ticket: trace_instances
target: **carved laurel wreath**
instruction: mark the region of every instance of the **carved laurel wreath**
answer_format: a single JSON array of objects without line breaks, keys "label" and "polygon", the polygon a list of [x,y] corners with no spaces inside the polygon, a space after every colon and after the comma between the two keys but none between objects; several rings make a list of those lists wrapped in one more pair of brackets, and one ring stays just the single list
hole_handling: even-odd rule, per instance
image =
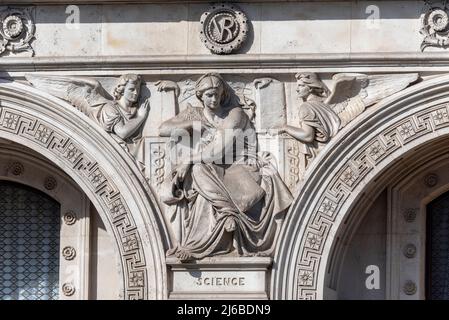
[{"label": "carved laurel wreath", "polygon": [[229,54],[239,49],[246,40],[249,28],[248,27],[248,19],[244,12],[240,10],[237,6],[224,3],[211,6],[201,17],[200,21],[201,25],[200,38],[201,40],[209,50],[216,54]]},{"label": "carved laurel wreath", "polygon": [[34,55],[34,51],[30,44],[33,39],[34,39],[35,27],[32,17],[32,12],[33,8],[8,8],[0,12],[0,55],[6,52],[14,53],[21,52],[28,52],[32,55]]},{"label": "carved laurel wreath", "polygon": [[420,33],[424,35],[424,38],[421,44],[421,51],[428,47],[439,47],[444,48],[449,47],[449,17],[446,6],[429,6],[428,10],[422,15],[421,20],[421,28]]}]

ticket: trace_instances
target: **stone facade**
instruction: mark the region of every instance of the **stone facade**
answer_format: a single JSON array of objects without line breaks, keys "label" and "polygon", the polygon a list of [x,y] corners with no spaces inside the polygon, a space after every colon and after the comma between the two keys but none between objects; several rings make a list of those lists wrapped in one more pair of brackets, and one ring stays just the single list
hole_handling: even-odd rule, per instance
[{"label": "stone facade", "polygon": [[[44,1],[14,1],[0,7],[0,163],[2,179],[19,182],[48,194],[61,204],[60,299],[191,299],[213,298],[264,299],[425,299],[429,293],[427,206],[448,190],[446,137],[449,133],[449,37],[449,10],[443,1],[239,1],[228,3],[201,1],[139,1],[131,3]],[[46,169],[30,176],[37,165]]]}]

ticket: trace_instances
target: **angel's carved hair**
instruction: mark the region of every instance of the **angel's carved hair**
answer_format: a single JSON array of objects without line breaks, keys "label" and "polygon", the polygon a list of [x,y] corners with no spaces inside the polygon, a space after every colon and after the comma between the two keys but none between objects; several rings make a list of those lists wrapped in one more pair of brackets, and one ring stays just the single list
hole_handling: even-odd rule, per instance
[{"label": "angel's carved hair", "polygon": [[318,77],[316,73],[299,73],[294,76],[297,80],[297,84],[309,87],[313,93],[321,97],[327,97],[329,92],[328,88],[325,85]]},{"label": "angel's carved hair", "polygon": [[136,86],[140,86],[141,81],[141,77],[139,75],[133,74],[125,74],[120,77],[118,82],[115,88],[114,89],[113,94],[115,99],[118,100],[123,96],[125,88],[129,81],[136,84]]}]

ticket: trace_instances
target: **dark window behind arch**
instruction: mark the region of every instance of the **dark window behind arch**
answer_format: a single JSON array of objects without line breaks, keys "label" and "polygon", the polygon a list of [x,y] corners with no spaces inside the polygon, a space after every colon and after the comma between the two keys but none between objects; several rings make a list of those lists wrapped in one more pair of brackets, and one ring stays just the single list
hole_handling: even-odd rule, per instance
[{"label": "dark window behind arch", "polygon": [[449,192],[442,195],[428,204],[426,222],[427,226],[426,237],[426,298],[434,300],[449,300]]},{"label": "dark window behind arch", "polygon": [[58,299],[59,277],[60,212],[60,204],[45,194],[35,189],[20,184],[7,181],[0,181],[0,299],[29,300],[43,299],[41,300]]}]

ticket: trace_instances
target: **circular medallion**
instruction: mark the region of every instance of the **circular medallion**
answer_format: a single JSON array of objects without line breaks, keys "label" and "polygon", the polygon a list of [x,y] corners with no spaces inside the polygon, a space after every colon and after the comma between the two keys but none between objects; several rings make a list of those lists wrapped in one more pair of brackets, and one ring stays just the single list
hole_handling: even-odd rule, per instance
[{"label": "circular medallion", "polygon": [[56,188],[57,184],[57,180],[53,177],[50,176],[45,179],[44,184],[45,189],[50,190],[52,190]]},{"label": "circular medallion", "polygon": [[21,18],[15,15],[10,15],[4,20],[2,26],[4,35],[10,38],[11,39],[15,38],[21,35],[22,32],[24,27]]},{"label": "circular medallion", "polygon": [[436,31],[443,31],[448,27],[449,23],[449,19],[448,15],[444,10],[440,9],[434,9],[429,15],[427,21],[428,25]]},{"label": "circular medallion", "polygon": [[73,247],[69,246],[63,248],[62,253],[63,257],[67,260],[72,260],[74,259],[76,255],[76,251]]},{"label": "circular medallion", "polygon": [[437,185],[438,181],[438,176],[436,174],[432,173],[431,173],[427,175],[426,175],[424,179],[424,184],[428,187],[433,187]]},{"label": "circular medallion", "polygon": [[412,281],[408,280],[410,281],[406,281],[403,288],[404,293],[408,295],[412,295],[416,293],[417,289],[417,288],[416,284]]},{"label": "circular medallion", "polygon": [[5,52],[12,54],[15,54],[21,52],[27,52],[32,56],[34,55],[34,51],[30,44],[35,38],[35,25],[33,19],[34,11],[34,7],[12,8],[8,7],[0,11],[0,55]]},{"label": "circular medallion", "polygon": [[403,252],[406,258],[411,258],[415,257],[416,253],[417,250],[415,245],[413,244],[407,244],[404,248]]},{"label": "circular medallion", "polygon": [[72,296],[75,292],[75,288],[73,284],[74,283],[64,283],[62,286],[62,291],[65,296]]},{"label": "circular medallion", "polygon": [[245,14],[234,5],[226,4],[216,4],[203,14],[200,21],[201,25],[200,38],[208,49],[217,54],[228,54],[239,49],[247,38],[248,30],[248,20]]},{"label": "circular medallion", "polygon": [[73,225],[76,221],[76,217],[74,213],[70,211],[66,213],[65,213],[63,217],[65,224],[69,225]]},{"label": "circular medallion", "polygon": [[17,176],[21,175],[24,171],[24,166],[19,162],[13,162],[10,167],[10,171],[13,175]]},{"label": "circular medallion", "polygon": [[413,208],[408,208],[403,211],[404,220],[407,222],[411,222],[415,221],[417,214],[417,209]]}]

